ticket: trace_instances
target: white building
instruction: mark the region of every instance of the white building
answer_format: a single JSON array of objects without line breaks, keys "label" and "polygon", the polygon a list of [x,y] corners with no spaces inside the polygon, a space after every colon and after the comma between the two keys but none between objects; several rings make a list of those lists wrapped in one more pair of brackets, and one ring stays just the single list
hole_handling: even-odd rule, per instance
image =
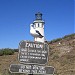
[{"label": "white building", "polygon": [[34,37],[34,41],[40,42],[44,42],[45,41],[44,34],[44,25],[45,23],[42,19],[42,13],[39,12],[35,14],[35,18],[36,16],[35,22],[34,20],[32,24],[30,24],[30,34]]}]

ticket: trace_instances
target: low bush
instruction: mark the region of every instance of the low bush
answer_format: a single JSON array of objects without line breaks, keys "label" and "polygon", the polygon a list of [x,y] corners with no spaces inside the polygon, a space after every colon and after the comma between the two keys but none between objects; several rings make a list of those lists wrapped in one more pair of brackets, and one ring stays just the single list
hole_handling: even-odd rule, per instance
[{"label": "low bush", "polygon": [[62,40],[62,38],[56,38],[58,39],[51,40],[50,43],[52,43],[57,42]]},{"label": "low bush", "polygon": [[18,49],[14,49],[15,53],[16,52],[20,51]]},{"label": "low bush", "polygon": [[12,49],[7,48],[0,50],[0,56],[5,55],[13,55],[14,54],[14,50]]},{"label": "low bush", "polygon": [[3,54],[3,50],[0,50],[0,56],[4,55]]},{"label": "low bush", "polygon": [[3,52],[4,55],[10,55],[14,54],[14,50],[10,49],[4,49]]},{"label": "low bush", "polygon": [[62,38],[64,39],[69,38],[74,38],[75,34],[74,32],[74,34],[66,35]]}]

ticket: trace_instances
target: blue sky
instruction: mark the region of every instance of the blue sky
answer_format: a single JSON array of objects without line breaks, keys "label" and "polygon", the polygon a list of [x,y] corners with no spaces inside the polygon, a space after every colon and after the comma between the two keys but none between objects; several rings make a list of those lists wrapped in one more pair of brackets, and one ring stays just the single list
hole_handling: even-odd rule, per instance
[{"label": "blue sky", "polygon": [[63,37],[65,35],[70,34],[75,32],[74,28],[75,30],[74,24],[75,26],[74,22],[75,24],[74,17],[75,17],[74,14],[75,7],[74,5],[75,1],[73,0],[0,0],[0,48],[18,48],[18,45],[21,40],[32,40],[33,42],[33,37],[31,36],[29,32],[30,30],[30,25],[35,19],[35,13],[40,12],[43,14],[43,19],[45,22],[45,36],[48,41],[52,40],[56,38]]}]

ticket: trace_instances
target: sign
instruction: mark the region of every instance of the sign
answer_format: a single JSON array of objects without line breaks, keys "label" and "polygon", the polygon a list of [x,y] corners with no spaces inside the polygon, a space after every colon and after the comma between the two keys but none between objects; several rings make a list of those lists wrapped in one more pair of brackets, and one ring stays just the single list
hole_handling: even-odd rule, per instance
[{"label": "sign", "polygon": [[21,41],[19,45],[19,60],[21,63],[28,64],[46,64],[48,60],[48,48],[49,48],[47,44],[45,43],[37,42],[25,41]]},{"label": "sign", "polygon": [[10,65],[10,67],[9,71],[12,73],[20,73],[33,74],[46,74],[44,75],[48,74],[51,75],[49,74],[54,74],[54,68],[50,66],[44,67],[46,66],[33,65],[29,65],[17,64],[14,64]]}]

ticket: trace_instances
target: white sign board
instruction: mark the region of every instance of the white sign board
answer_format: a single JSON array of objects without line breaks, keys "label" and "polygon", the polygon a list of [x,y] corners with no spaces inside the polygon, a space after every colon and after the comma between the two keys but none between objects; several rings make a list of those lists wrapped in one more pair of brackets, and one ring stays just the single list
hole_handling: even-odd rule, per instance
[{"label": "white sign board", "polygon": [[19,45],[19,60],[21,63],[28,64],[46,64],[48,60],[48,52],[49,48],[47,44],[45,43],[36,42],[26,41],[21,41]]}]

